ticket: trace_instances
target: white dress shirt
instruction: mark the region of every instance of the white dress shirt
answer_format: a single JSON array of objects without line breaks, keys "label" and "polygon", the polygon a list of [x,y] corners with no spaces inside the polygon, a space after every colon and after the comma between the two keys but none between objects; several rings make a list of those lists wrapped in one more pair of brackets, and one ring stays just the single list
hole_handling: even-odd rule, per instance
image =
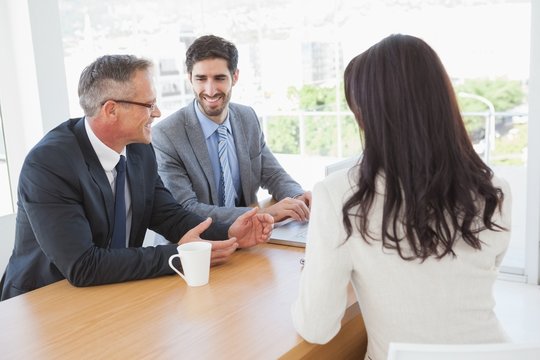
[{"label": "white dress shirt", "polygon": [[[108,147],[98,138],[92,130],[86,118],[85,119],[85,129],[91,144],[109,181],[114,196],[115,194],[115,186],[116,170],[115,168],[119,161],[122,154],[126,157],[126,170],[127,168],[127,163],[126,148],[124,148],[120,154]],[[126,208],[126,247],[129,247],[129,240],[132,218],[131,200],[128,176],[126,176],[125,194]]]}]

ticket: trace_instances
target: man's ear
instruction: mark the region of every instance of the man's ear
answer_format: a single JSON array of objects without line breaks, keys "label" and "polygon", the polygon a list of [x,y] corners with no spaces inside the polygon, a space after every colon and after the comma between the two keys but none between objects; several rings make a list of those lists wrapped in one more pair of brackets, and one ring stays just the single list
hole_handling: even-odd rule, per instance
[{"label": "man's ear", "polygon": [[186,75],[190,83],[192,84],[192,73],[190,72],[188,73],[186,74],[188,75]]},{"label": "man's ear", "polygon": [[110,115],[116,115],[117,105],[114,101],[110,100],[107,100],[103,105],[101,108],[101,111],[103,111],[105,115],[109,116]]},{"label": "man's ear", "polygon": [[111,100],[107,100],[103,105],[100,111],[101,111],[105,118],[109,121],[115,121],[117,116],[118,107],[117,103]]},{"label": "man's ear", "polygon": [[232,77],[232,85],[234,86],[238,80],[239,76],[239,69],[237,69],[233,72]]}]

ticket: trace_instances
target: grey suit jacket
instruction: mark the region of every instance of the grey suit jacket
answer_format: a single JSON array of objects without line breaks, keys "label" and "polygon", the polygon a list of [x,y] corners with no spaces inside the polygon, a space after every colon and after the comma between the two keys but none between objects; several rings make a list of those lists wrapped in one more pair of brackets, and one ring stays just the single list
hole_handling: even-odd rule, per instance
[{"label": "grey suit jacket", "polygon": [[[250,208],[246,207],[228,208],[219,207],[218,194],[208,151],[202,129],[196,115],[193,102],[156,124],[152,129],[153,144],[156,151],[159,173],[165,185],[184,208],[205,217],[209,216],[218,221],[231,222]],[[280,165],[266,145],[257,116],[251,107],[230,103],[229,108],[230,119],[239,165],[243,201],[246,206],[257,204],[256,194],[260,187],[265,188],[278,201],[286,197],[293,197],[304,193],[300,185],[291,178]]]}]

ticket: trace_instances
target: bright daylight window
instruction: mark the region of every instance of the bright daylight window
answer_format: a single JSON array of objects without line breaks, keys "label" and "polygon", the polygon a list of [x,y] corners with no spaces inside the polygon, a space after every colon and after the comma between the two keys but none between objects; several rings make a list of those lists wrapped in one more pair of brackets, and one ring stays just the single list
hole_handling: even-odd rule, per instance
[{"label": "bright daylight window", "polygon": [[0,109],[0,199],[1,197],[0,206],[0,216],[8,214],[13,213],[13,207],[11,195],[11,191],[9,175],[7,159],[5,141],[3,127],[3,122],[1,114],[1,106]]},{"label": "bright daylight window", "polygon": [[507,271],[523,275],[525,256],[525,204],[527,144],[527,94],[530,36],[530,1],[508,0],[417,0],[325,1],[277,0],[273,1],[247,0],[201,0],[196,2],[183,0],[112,0],[105,2],[86,0],[59,0],[70,105],[72,117],[81,115],[76,96],[77,81],[82,68],[101,55],[109,53],[130,53],[150,58],[156,64],[158,101],[164,117],[193,99],[185,74],[184,51],[197,36],[212,33],[234,41],[240,52],[240,79],[233,91],[233,101],[253,106],[261,119],[268,143],[288,171],[308,190],[323,177],[325,165],[358,153],[361,148],[356,124],[345,104],[342,91],[342,71],[351,58],[390,33],[405,33],[423,38],[437,51],[455,83],[470,135],[479,154],[502,176],[510,182],[513,193],[513,231],[511,245],[504,264]]}]

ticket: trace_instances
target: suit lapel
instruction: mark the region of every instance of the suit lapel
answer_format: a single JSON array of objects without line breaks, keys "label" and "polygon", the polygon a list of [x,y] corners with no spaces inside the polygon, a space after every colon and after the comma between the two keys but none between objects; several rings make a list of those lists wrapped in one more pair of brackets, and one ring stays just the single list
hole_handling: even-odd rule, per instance
[{"label": "suit lapel", "polygon": [[111,187],[101,164],[89,140],[84,124],[84,118],[82,118],[74,125],[74,132],[89,170],[90,175],[100,190],[102,198],[106,211],[109,224],[109,236],[112,232],[114,208],[114,199]]},{"label": "suit lapel", "polygon": [[[250,197],[249,189],[252,188],[250,172],[251,174],[251,164],[249,152],[249,145],[243,127],[238,114],[229,105],[229,112],[234,141],[235,141],[236,153],[238,160],[240,176],[240,181],[243,194],[243,199],[247,202]],[[249,206],[252,204],[247,204],[245,205]]]},{"label": "suit lapel", "polygon": [[195,101],[192,106],[187,107],[188,114],[184,117],[188,120],[184,124],[188,140],[196,158],[203,171],[210,188],[212,200],[214,204],[219,204],[218,193],[214,179],[213,171],[204,135],[193,106],[196,106]]}]

